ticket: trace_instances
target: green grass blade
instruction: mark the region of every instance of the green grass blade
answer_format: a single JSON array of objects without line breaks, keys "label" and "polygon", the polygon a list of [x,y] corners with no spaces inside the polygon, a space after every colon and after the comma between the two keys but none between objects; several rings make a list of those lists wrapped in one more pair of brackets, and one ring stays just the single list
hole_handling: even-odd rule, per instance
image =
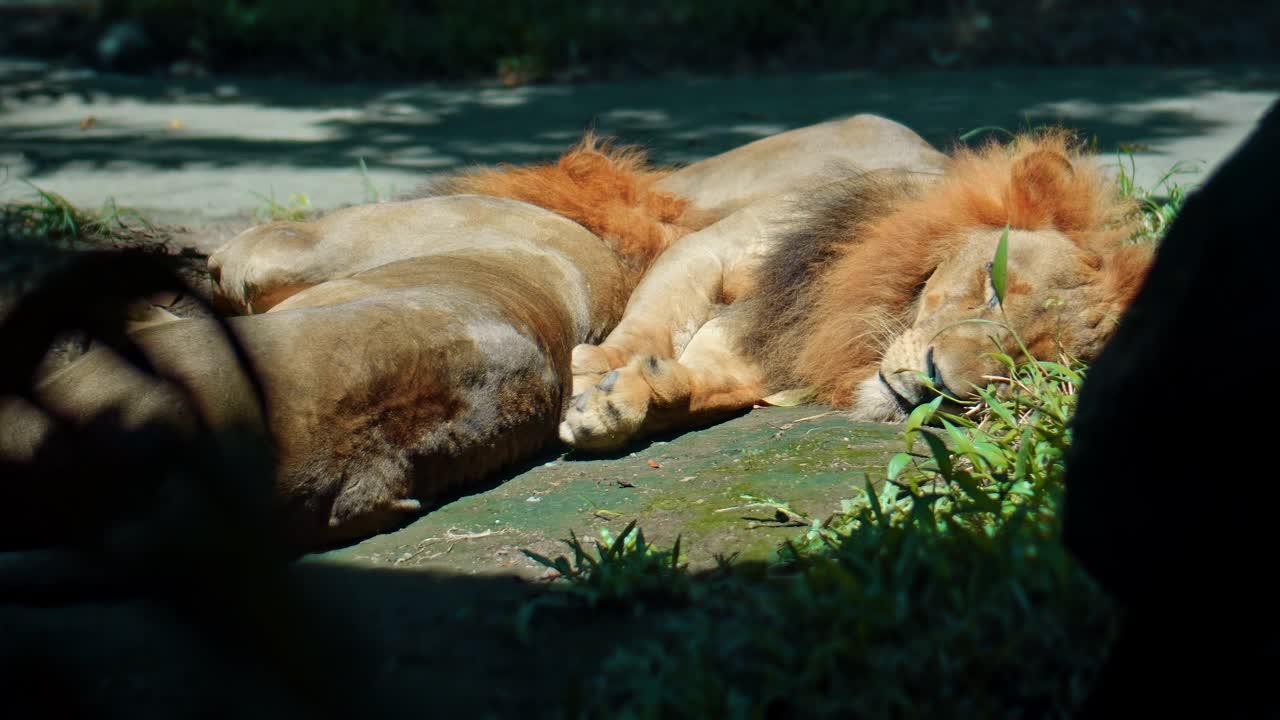
[{"label": "green grass blade", "polygon": [[895,480],[912,460],[912,456],[907,453],[897,453],[889,462],[887,468],[887,478],[891,481]]},{"label": "green grass blade", "polygon": [[1007,284],[1007,261],[1009,229],[1007,224],[998,243],[995,255],[992,261],[990,275],[993,288],[998,302],[1003,305],[1005,301]]},{"label": "green grass blade", "polygon": [[885,523],[885,516],[874,488],[869,476],[864,475],[865,485],[865,491],[871,511],[877,522],[881,524]]},{"label": "green grass blade", "polygon": [[931,454],[938,467],[939,474],[944,478],[949,479],[953,473],[953,469],[951,461],[951,454],[945,443],[937,436],[929,432],[922,432],[921,436],[925,441],[929,448]]}]

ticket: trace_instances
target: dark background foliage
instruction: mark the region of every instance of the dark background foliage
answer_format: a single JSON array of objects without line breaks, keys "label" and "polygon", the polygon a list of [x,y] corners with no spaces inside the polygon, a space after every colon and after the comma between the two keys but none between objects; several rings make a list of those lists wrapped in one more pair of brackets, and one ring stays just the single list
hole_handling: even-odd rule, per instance
[{"label": "dark background foliage", "polygon": [[[1019,3],[899,0],[362,0],[103,0],[97,3],[0,3],[20,21],[9,22],[0,49],[37,54],[69,54],[155,69],[177,61],[212,70],[246,70],[369,78],[501,76],[512,82],[559,74],[577,77],[686,70],[719,72],[861,67],[962,67],[981,64],[1237,61],[1278,57],[1280,7],[1238,0],[1171,3],[1041,0]],[[114,31],[130,52],[104,57],[102,42]]]}]

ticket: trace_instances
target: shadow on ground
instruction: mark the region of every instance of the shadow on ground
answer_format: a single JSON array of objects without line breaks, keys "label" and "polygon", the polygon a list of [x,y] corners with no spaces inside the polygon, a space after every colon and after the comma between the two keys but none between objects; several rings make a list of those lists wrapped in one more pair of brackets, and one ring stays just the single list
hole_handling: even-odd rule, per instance
[{"label": "shadow on ground", "polygon": [[[201,173],[243,166],[267,181],[273,169],[337,169],[351,174],[348,203],[362,200],[355,168],[363,158],[374,177],[408,190],[416,177],[476,163],[535,161],[552,157],[588,127],[647,145],[661,162],[688,163],[777,132],[857,112],[876,112],[903,122],[940,147],[973,128],[1062,122],[1095,135],[1104,152],[1126,144],[1154,157],[1216,161],[1218,157],[1188,158],[1179,142],[1209,136],[1239,124],[1241,135],[1280,88],[1280,75],[1265,65],[1164,69],[1149,67],[1007,69],[919,72],[899,75],[870,72],[727,78],[674,78],[572,85],[538,85],[513,88],[440,85],[312,85],[247,78],[183,79],[106,76],[87,71],[53,70],[36,63],[5,62],[0,69],[0,153],[13,175],[58,179],[69,173],[101,173],[117,179],[130,172],[181,171],[196,185]],[[183,194],[183,175],[175,175],[171,194]],[[280,195],[308,188],[278,187]],[[242,190],[239,205],[252,205]],[[1238,140],[1233,133],[1222,153]]]},{"label": "shadow on ground", "polygon": [[[569,687],[591,681],[599,663],[617,648],[645,636],[647,625],[656,619],[624,613],[582,613],[576,619],[550,613],[535,617],[526,638],[515,631],[518,612],[540,588],[505,577],[465,577],[439,572],[307,566],[289,571],[299,603],[293,620],[305,633],[280,663],[267,662],[255,643],[223,650],[207,636],[210,631],[144,590],[106,586],[89,587],[36,598],[11,596],[0,604],[0,667],[6,708],[38,710],[59,717],[122,717],[139,718],[216,717],[272,718],[313,717],[564,717]],[[286,675],[308,673],[302,692],[289,692]]]},{"label": "shadow on ground", "polygon": [[[604,660],[624,648],[638,652],[664,617],[683,610],[660,605],[601,612],[543,608],[521,634],[521,612],[543,588],[544,569],[523,555],[523,547],[551,556],[570,553],[560,541],[572,528],[587,539],[636,519],[648,538],[665,549],[680,535],[684,555],[701,583],[714,581],[717,555],[738,554],[737,572],[749,577],[781,542],[804,531],[740,497],[746,493],[771,496],[815,517],[824,518],[871,475],[879,480],[885,461],[900,443],[898,426],[851,424],[843,416],[810,407],[761,409],[710,429],[677,435],[604,460],[552,455],[508,473],[497,487],[482,488],[436,509],[403,529],[293,564],[285,586],[226,588],[227,612],[208,599],[194,611],[166,584],[190,575],[213,587],[245,580],[224,563],[206,572],[201,557],[173,558],[179,567],[153,566],[141,576],[116,574],[94,554],[57,551],[0,554],[0,687],[7,683],[6,697],[66,717],[316,717],[421,717],[424,713],[476,717],[571,717],[567,705],[597,681]],[[290,610],[289,618],[244,616],[238,602]],[[236,643],[219,643],[219,622],[237,624]],[[245,629],[246,620],[273,626]],[[273,640],[287,648],[257,647]]]}]

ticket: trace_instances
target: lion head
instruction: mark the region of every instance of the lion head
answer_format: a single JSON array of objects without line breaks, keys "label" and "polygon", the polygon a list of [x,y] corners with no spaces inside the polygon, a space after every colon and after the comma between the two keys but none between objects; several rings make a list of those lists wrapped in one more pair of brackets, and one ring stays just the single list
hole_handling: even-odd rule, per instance
[{"label": "lion head", "polygon": [[1112,283],[1098,255],[1083,253],[1068,236],[1053,230],[1008,232],[1007,281],[1003,303],[996,293],[991,264],[1003,231],[989,229],[972,231],[959,249],[933,272],[920,294],[911,324],[891,338],[876,371],[855,399],[855,409],[868,416],[895,419],[902,413],[935,397],[935,389],[952,398],[966,399],[1008,371],[995,353],[1020,358],[1024,347],[1036,359],[1053,359],[1062,355],[1083,359],[1093,359],[1113,330],[1128,295]]},{"label": "lion head", "polygon": [[[763,275],[754,315],[762,331],[749,339],[776,386],[812,386],[820,400],[850,409],[862,420],[901,420],[913,407],[936,398],[935,389],[958,399],[970,398],[1006,371],[993,352],[1021,358],[1024,349],[1037,359],[1093,358],[1110,335],[1150,264],[1152,248],[1127,242],[1135,231],[1136,211],[1090,157],[1072,147],[1063,132],[1020,137],[1011,145],[959,151],[944,176],[922,177],[901,173],[862,176],[842,185],[776,253]],[[1007,232],[1006,285],[1003,300],[998,296],[992,273],[998,245]]]}]

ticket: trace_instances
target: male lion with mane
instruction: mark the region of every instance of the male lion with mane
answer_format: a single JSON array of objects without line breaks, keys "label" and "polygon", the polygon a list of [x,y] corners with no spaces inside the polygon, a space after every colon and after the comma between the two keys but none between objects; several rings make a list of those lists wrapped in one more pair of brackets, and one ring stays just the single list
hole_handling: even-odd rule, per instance
[{"label": "male lion with mane", "polygon": [[[318,548],[390,529],[434,500],[535,452],[554,439],[572,388],[571,349],[601,340],[617,324],[636,282],[673,242],[721,218],[738,224],[774,195],[831,180],[834,166],[867,170],[893,167],[935,172],[948,160],[907,128],[882,118],[863,115],[775,135],[675,171],[651,167],[639,152],[604,146],[590,137],[551,164],[474,170],[449,179],[423,197],[345,208],[307,222],[276,222],[248,229],[209,258],[221,305],[243,315],[228,321],[251,361],[266,395],[267,417],[255,419],[269,432],[278,456],[274,496],[283,536],[296,549]],[[38,389],[39,402],[61,416],[86,420],[110,410],[129,428],[156,421],[194,432],[196,415],[216,430],[256,414],[256,396],[212,319],[185,319],[151,325],[132,334],[154,367],[186,388],[185,395],[101,347],[45,379]],[[35,456],[50,426],[49,418],[26,400],[0,398],[0,456],[20,462]],[[45,498],[23,512],[37,518],[58,518],[57,483],[50,482]]]},{"label": "male lion with mane", "polygon": [[[992,352],[1021,356],[1019,338],[1036,359],[1054,359],[1063,354],[1087,361],[1096,356],[1140,284],[1152,258],[1152,248],[1127,242],[1135,231],[1136,207],[1121,196],[1093,159],[1073,147],[1064,131],[1018,137],[1011,145],[958,150],[943,173],[891,169],[862,173],[799,199],[782,197],[731,227],[732,218],[685,237],[665,252],[634,292],[624,318],[600,346],[582,345],[573,350],[575,396],[559,432],[563,441],[582,449],[611,450],[647,434],[718,419],[781,392],[798,392],[869,421],[901,421],[915,407],[936,397],[934,388],[954,398],[970,398],[1004,369]],[[992,285],[991,261],[1007,228],[1007,294],[1001,304]]]}]

